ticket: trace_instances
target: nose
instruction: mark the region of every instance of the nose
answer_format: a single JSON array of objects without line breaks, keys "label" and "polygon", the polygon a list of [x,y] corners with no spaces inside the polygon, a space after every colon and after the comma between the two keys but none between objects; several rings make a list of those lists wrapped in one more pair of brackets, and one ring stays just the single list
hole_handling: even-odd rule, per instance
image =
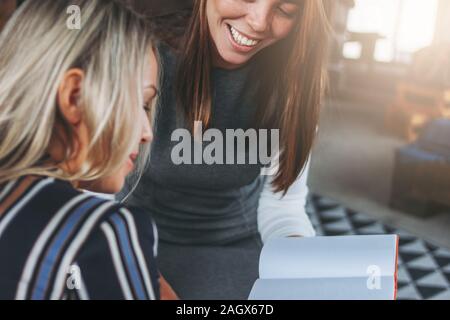
[{"label": "nose", "polygon": [[146,114],[144,115],[146,116],[142,117],[143,121],[142,125],[141,144],[150,143],[153,139],[153,134],[152,127],[148,118]]},{"label": "nose", "polygon": [[272,15],[273,17],[272,11],[270,5],[263,2],[256,2],[249,8],[249,12],[247,16],[247,21],[249,25],[255,32],[259,33],[263,33],[267,31],[271,23]]}]

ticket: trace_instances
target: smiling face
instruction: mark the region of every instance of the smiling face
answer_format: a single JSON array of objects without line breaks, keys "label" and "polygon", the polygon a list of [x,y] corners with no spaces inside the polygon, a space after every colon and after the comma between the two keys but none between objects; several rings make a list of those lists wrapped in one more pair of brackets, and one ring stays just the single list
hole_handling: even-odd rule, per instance
[{"label": "smiling face", "polygon": [[207,0],[206,9],[206,13],[211,37],[215,48],[213,59],[216,66],[228,69],[238,68],[248,62],[255,54],[264,49],[287,37],[292,30],[298,18],[300,10],[299,0]]}]

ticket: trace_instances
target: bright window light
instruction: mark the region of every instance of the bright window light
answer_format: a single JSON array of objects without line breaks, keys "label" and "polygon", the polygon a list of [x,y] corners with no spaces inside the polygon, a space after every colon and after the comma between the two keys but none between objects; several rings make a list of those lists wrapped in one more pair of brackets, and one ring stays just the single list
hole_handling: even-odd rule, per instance
[{"label": "bright window light", "polygon": [[[385,38],[378,41],[375,53],[375,59],[379,61],[392,62],[390,61],[406,62],[410,62],[411,56],[414,52],[431,44],[434,36],[438,5],[438,0],[356,0],[356,7],[350,11],[348,23],[348,30],[355,32],[374,32],[379,34]],[[350,51],[347,52],[349,58],[355,52]],[[347,56],[344,50],[344,56]]]}]

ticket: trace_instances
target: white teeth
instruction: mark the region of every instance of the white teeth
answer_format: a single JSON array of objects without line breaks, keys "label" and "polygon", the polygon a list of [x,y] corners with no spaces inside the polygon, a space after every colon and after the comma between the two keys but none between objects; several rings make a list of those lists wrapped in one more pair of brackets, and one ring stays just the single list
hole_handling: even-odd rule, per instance
[{"label": "white teeth", "polygon": [[251,47],[256,45],[260,42],[256,40],[249,39],[238,32],[237,30],[230,26],[231,33],[234,39],[239,45],[248,46],[249,46]]}]

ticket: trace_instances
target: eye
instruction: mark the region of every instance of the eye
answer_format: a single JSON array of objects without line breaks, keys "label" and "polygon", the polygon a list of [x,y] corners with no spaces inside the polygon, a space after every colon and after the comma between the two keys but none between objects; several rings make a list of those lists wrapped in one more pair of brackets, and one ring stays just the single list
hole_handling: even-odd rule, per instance
[{"label": "eye", "polygon": [[284,16],[291,19],[295,17],[296,17],[297,14],[299,10],[299,6],[295,4],[289,3],[283,3],[277,7],[279,13]]},{"label": "eye", "polygon": [[153,110],[151,103],[146,103],[143,107],[144,110],[148,116],[150,116],[152,112],[152,108]]},{"label": "eye", "polygon": [[152,92],[151,96],[146,97],[147,100],[143,106],[144,111],[145,111],[148,116],[151,116],[153,111],[154,110],[158,100],[160,99],[160,91],[156,89]]}]

